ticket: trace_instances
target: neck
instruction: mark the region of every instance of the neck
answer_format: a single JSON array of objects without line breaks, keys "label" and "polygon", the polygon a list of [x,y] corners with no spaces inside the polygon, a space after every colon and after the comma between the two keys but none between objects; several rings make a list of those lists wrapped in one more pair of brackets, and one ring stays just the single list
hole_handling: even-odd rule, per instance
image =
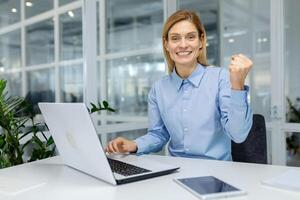
[{"label": "neck", "polygon": [[197,66],[197,62],[196,62],[191,65],[184,65],[176,64],[175,67],[177,74],[183,79],[185,79],[189,77],[196,68]]}]

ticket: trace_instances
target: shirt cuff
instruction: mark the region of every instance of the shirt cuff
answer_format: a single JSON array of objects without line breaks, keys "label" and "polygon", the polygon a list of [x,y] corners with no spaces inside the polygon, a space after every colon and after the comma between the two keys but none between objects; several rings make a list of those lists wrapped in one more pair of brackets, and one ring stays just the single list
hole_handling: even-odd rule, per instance
[{"label": "shirt cuff", "polygon": [[231,103],[236,106],[247,106],[248,104],[247,98],[249,90],[249,86],[245,85],[244,88],[244,90],[237,90],[231,89]]},{"label": "shirt cuff", "polygon": [[144,153],[145,149],[145,145],[143,143],[143,139],[139,138],[135,139],[134,141],[137,145],[137,150],[136,155],[142,155]]}]

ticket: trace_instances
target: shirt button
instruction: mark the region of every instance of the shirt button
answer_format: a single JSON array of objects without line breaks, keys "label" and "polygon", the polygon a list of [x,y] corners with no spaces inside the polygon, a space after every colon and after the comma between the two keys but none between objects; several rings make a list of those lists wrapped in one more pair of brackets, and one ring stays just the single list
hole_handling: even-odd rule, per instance
[{"label": "shirt button", "polygon": [[184,128],[184,131],[188,131],[188,128]]},{"label": "shirt button", "polygon": [[186,151],[190,151],[189,147],[188,149],[187,147]]},{"label": "shirt button", "polygon": [[188,110],[184,108],[183,111],[186,112]]}]

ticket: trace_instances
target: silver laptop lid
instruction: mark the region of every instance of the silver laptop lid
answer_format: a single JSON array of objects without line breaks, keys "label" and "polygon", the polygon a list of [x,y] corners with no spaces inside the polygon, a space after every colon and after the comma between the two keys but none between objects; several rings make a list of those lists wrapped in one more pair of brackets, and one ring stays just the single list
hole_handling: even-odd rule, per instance
[{"label": "silver laptop lid", "polygon": [[44,118],[59,151],[61,157],[66,165],[79,170],[96,177],[113,184],[116,185],[116,181],[110,167],[105,154],[102,148],[95,129],[85,104],[81,103],[38,103]]}]

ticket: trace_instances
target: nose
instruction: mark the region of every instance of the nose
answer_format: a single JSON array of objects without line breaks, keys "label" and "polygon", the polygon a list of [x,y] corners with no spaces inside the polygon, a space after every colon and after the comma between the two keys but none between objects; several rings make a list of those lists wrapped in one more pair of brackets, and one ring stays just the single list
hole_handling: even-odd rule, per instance
[{"label": "nose", "polygon": [[186,46],[187,48],[187,42],[185,38],[183,38],[180,40],[179,47],[185,48]]}]

